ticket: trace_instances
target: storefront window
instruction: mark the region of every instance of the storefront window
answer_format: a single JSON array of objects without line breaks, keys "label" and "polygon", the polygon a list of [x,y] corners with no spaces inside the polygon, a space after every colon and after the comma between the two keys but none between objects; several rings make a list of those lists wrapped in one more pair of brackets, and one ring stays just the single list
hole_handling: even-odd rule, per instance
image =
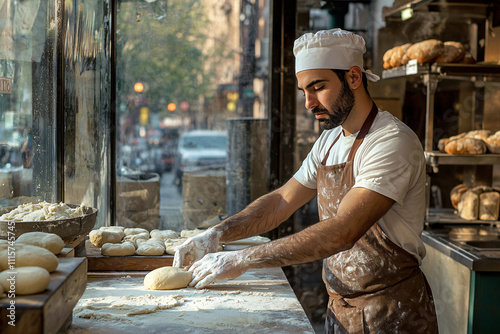
[{"label": "storefront window", "polygon": [[55,112],[56,98],[56,36],[55,1],[18,1],[6,0],[0,2],[0,153],[0,199],[3,206],[12,206],[37,199],[51,201],[56,200],[56,142],[55,138],[56,124]]},{"label": "storefront window", "polygon": [[226,213],[226,173],[228,132],[227,118],[266,118],[268,49],[268,1],[204,0],[158,0],[154,1],[118,1],[117,16],[117,136],[116,140],[117,196],[117,225],[180,230]]}]

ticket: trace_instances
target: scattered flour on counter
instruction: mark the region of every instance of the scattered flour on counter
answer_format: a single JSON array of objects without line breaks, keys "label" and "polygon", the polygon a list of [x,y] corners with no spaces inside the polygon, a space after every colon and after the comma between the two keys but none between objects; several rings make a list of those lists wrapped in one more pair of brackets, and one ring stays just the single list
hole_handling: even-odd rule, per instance
[{"label": "scattered flour on counter", "polygon": [[139,296],[126,296],[109,298],[94,298],[80,299],[74,310],[74,315],[81,318],[103,320],[130,321],[122,316],[130,316],[144,314],[154,313],[160,310],[170,309],[183,304],[185,300],[180,296],[172,296],[168,295],[160,296],[154,296],[148,294]]}]

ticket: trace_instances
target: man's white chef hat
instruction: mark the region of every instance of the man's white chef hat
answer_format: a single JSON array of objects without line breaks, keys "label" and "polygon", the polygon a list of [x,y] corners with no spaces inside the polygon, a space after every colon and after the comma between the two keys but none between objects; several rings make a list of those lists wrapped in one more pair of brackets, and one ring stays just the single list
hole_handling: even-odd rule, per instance
[{"label": "man's white chef hat", "polygon": [[363,55],[366,51],[365,42],[362,37],[351,32],[337,28],[329,30],[322,30],[315,33],[307,33],[295,40],[293,52],[296,58],[296,73],[306,70],[315,69],[331,69],[348,70],[354,66],[358,66],[366,75],[368,80],[375,82],[381,79],[369,70],[365,70],[363,66]]}]

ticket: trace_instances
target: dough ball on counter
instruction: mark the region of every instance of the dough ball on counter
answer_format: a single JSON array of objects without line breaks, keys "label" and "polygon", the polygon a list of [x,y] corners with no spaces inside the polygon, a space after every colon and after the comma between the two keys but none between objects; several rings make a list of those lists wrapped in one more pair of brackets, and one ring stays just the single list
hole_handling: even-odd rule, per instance
[{"label": "dough ball on counter", "polygon": [[166,266],[154,270],[149,273],[145,276],[144,283],[145,288],[149,290],[167,290],[184,288],[188,286],[192,279],[192,273],[188,271],[181,268]]},{"label": "dough ball on counter", "polygon": [[162,240],[170,239],[174,239],[179,237],[178,233],[172,230],[161,230],[155,229],[150,232],[150,236],[151,238],[164,239]]},{"label": "dough ball on counter", "polygon": [[153,239],[145,240],[142,242],[138,242],[143,240],[142,239],[137,239],[138,246],[135,253],[138,255],[142,255],[157,256],[163,255],[165,252],[165,247],[162,240],[160,239]]},{"label": "dough ball on counter", "polygon": [[[50,251],[42,247],[24,244],[18,244],[16,243],[13,248],[14,248],[15,260],[15,264],[14,264],[16,268],[24,267],[33,266],[41,267],[45,269],[49,272],[55,271],[59,263],[58,258]],[[8,264],[9,256],[8,258],[9,249],[4,250],[0,251],[0,268],[6,269],[9,268]]]},{"label": "dough ball on counter", "polygon": [[0,273],[0,283],[5,291],[9,291],[11,282],[10,280],[14,275],[15,289],[16,295],[28,295],[40,293],[47,289],[50,282],[50,274],[46,269],[35,266],[28,266],[17,268],[13,271],[9,270],[5,270]]},{"label": "dough ball on counter", "polygon": [[165,250],[167,254],[174,255],[175,253],[175,248],[183,243],[188,239],[186,238],[178,238],[176,239],[170,239],[165,241]]},{"label": "dough ball on counter", "polygon": [[139,234],[143,233],[147,233],[149,238],[149,231],[143,228],[126,228],[125,227],[124,232],[126,236],[131,235]]},{"label": "dough ball on counter", "polygon": [[61,252],[64,247],[64,242],[61,237],[53,233],[39,232],[29,232],[23,234],[17,238],[16,242],[19,243],[27,244],[42,247],[48,250],[57,255]]},{"label": "dough ball on counter", "polygon": [[97,247],[103,247],[101,246],[107,243],[120,243],[122,238],[121,234],[118,232],[102,230],[92,230],[89,234],[89,238],[92,244]]},{"label": "dough ball on counter", "polygon": [[192,230],[182,230],[181,233],[181,238],[188,238],[193,237],[199,234],[204,232],[206,230],[200,229],[196,229]]},{"label": "dough ball on counter", "polygon": [[122,239],[125,235],[124,231],[124,227],[120,226],[106,226],[104,227],[100,227],[99,230],[105,231],[109,231],[117,233],[120,235],[120,239]]},{"label": "dough ball on counter", "polygon": [[107,243],[101,246],[101,252],[103,255],[110,256],[129,256],[134,255],[136,249],[133,243],[131,242],[126,242],[119,244]]},{"label": "dough ball on counter", "polygon": [[137,249],[138,245],[137,240],[141,239],[148,240],[149,238],[149,233],[140,233],[138,234],[126,235],[123,240],[123,242],[131,242]]}]

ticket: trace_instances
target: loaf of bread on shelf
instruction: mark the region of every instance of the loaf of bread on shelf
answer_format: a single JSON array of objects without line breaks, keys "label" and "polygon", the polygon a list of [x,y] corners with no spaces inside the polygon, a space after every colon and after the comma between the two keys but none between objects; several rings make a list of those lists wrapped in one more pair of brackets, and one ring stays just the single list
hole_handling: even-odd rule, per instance
[{"label": "loaf of bread on shelf", "polygon": [[485,140],[494,133],[490,130],[474,130],[466,133],[465,137],[467,138],[471,138],[480,139],[484,141]]},{"label": "loaf of bread on shelf", "polygon": [[487,146],[488,151],[495,154],[500,154],[500,131],[499,131],[485,139],[485,142]]},{"label": "loaf of bread on shelf", "polygon": [[398,67],[402,65],[403,63],[403,58],[405,57],[407,49],[413,44],[409,43],[405,43],[407,44],[396,46],[393,50],[393,51],[389,60],[389,63],[391,67]]},{"label": "loaf of bread on shelf", "polygon": [[450,193],[450,198],[452,206],[456,209],[458,209],[458,205],[460,202],[464,193],[470,189],[464,184],[459,184],[452,189]]},{"label": "loaf of bread on shelf", "polygon": [[469,189],[463,194],[461,199],[457,207],[459,216],[464,219],[469,220],[474,220],[478,219],[479,207],[479,195],[473,190]]},{"label": "loaf of bread on shelf", "polygon": [[420,42],[414,44],[409,47],[406,53],[407,57],[411,60],[416,59],[418,63],[431,63],[444,52],[444,45],[441,41],[434,39],[431,39]]},{"label": "loaf of bread on shelf", "polygon": [[464,58],[459,62],[462,64],[475,64],[476,62],[475,58],[468,52],[466,52]]},{"label": "loaf of bread on shelf", "polygon": [[487,152],[486,144],[483,140],[479,139],[463,137],[465,138],[458,138],[460,139],[450,140],[445,146],[445,152],[449,154],[483,154]]},{"label": "loaf of bread on shelf", "polygon": [[464,57],[466,52],[464,47],[461,42],[448,41],[443,43],[443,53],[436,58],[435,61],[437,63],[456,63],[461,61]]},{"label": "loaf of bread on shelf", "polygon": [[447,144],[452,140],[453,140],[465,137],[467,133],[465,132],[454,136],[452,136],[448,138],[443,138],[438,141],[438,148],[440,152],[445,153],[446,153],[445,148],[446,144]]},{"label": "loaf of bread on shelf", "polygon": [[390,49],[389,49],[384,53],[383,58],[383,65],[384,69],[388,69],[391,68],[390,61],[390,60],[395,49],[395,47]]},{"label": "loaf of bread on shelf", "polygon": [[495,191],[487,191],[489,192],[484,192],[479,195],[479,219],[482,220],[494,220],[494,221],[498,220],[499,215],[500,199],[500,194]]}]

